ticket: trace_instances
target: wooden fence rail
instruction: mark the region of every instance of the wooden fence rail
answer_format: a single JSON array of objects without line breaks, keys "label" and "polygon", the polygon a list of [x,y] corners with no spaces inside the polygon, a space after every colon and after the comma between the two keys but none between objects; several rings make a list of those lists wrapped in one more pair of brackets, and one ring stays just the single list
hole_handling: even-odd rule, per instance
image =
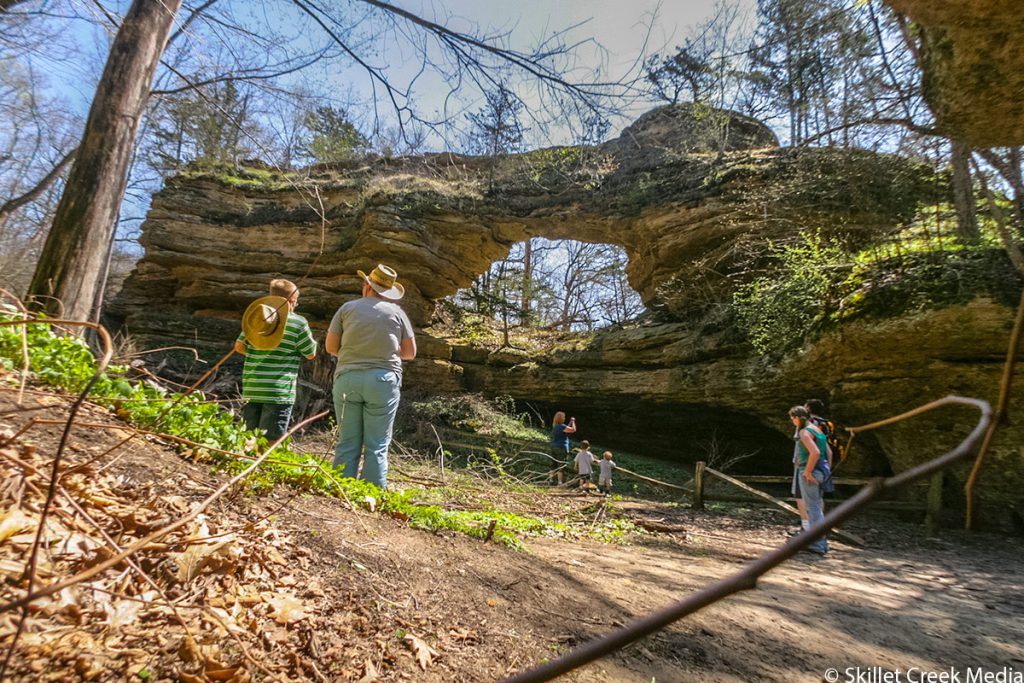
[{"label": "wooden fence rail", "polygon": [[[778,498],[750,486],[750,484],[790,484],[792,476],[762,475],[744,475],[733,477],[708,467],[705,462],[700,461],[695,464],[694,478],[682,485],[666,482],[642,475],[622,467],[617,468],[620,473],[655,486],[679,492],[690,498],[694,509],[703,509],[705,500],[716,500],[733,502],[744,499],[730,496],[709,495],[706,491],[706,479],[710,476],[740,489],[749,495],[795,514],[800,512],[784,499]],[[928,536],[934,535],[938,527],[942,509],[943,472],[939,471],[930,480],[926,501],[922,503],[897,501],[881,501],[875,507],[905,510],[923,510],[925,514],[925,529]],[[864,486],[871,482],[870,478],[843,477],[833,479],[837,486]],[[833,528],[833,533],[839,538],[859,546],[865,545],[863,539],[851,533]],[[447,441],[444,446],[473,450],[485,450],[487,446],[459,441]],[[494,440],[537,447],[538,442],[508,437],[501,437]],[[471,434],[460,430],[447,430],[457,434]]]},{"label": "wooden fence rail", "polygon": [[[709,475],[731,484],[743,490],[753,496],[771,503],[784,510],[799,515],[799,511],[794,507],[783,501],[759,490],[754,488],[735,478],[708,467],[704,462],[698,462],[695,471],[695,480],[693,507],[697,509],[703,509],[703,495],[705,479]],[[832,533],[847,542],[859,546],[865,545],[864,540],[853,534],[834,527]]]}]

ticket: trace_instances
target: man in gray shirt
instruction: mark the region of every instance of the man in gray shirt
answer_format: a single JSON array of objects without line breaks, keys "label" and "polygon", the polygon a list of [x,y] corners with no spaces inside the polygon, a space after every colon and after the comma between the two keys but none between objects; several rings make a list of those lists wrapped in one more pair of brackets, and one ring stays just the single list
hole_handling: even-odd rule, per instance
[{"label": "man in gray shirt", "polygon": [[343,467],[345,476],[356,477],[361,452],[366,450],[361,479],[386,488],[388,463],[387,458],[394,420],[399,403],[403,361],[416,357],[416,344],[411,323],[403,310],[395,303],[405,295],[394,270],[381,263],[368,275],[357,271],[363,281],[362,298],[343,304],[331,321],[325,343],[327,352],[338,357],[333,391],[339,434],[334,462],[334,467]]}]

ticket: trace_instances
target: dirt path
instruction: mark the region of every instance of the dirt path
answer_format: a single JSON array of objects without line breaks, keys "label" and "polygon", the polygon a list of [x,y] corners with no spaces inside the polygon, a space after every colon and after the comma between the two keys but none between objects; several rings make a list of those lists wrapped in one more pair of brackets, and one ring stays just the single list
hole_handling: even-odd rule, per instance
[{"label": "dirt path", "polygon": [[[237,526],[267,517],[286,560],[274,579],[293,587],[309,607],[310,617],[297,626],[253,635],[254,648],[268,665],[287,661],[298,652],[329,680],[491,681],[558,655],[575,645],[735,571],[751,558],[784,541],[789,520],[767,511],[749,511],[738,516],[693,512],[683,507],[639,501],[620,502],[623,514],[664,518],[687,529],[684,533],[646,535],[627,545],[529,538],[523,553],[449,533],[432,534],[408,528],[402,521],[348,508],[344,502],[280,489],[264,497],[239,497],[217,504],[210,517]],[[836,545],[828,558],[801,557],[772,572],[757,589],[721,602],[621,652],[566,677],[576,681],[820,681],[826,669],[858,667],[939,671],[970,666],[1024,671],[1024,581],[1022,540],[946,531],[940,540],[922,541],[919,528],[880,517],[851,527],[870,541],[867,550]],[[109,467],[130,489],[198,499],[219,479],[206,466],[189,463],[158,443],[139,441]],[[40,394],[29,397],[32,413],[14,414],[10,392],[0,392],[0,427],[16,428],[33,416],[60,416],[68,401]],[[102,452],[119,437],[116,433],[74,432],[70,455],[83,458]],[[172,680],[173,643],[151,665],[155,680]],[[410,634],[431,645],[436,653],[424,671],[408,643]],[[55,427],[31,431],[31,443],[40,453],[52,447],[60,431]],[[88,420],[114,422],[105,410],[88,408]],[[287,680],[308,680],[310,670],[296,665]],[[195,580],[211,587],[229,578],[211,574]],[[65,662],[53,659],[49,670],[59,677]],[[167,632],[139,636],[163,643]],[[255,670],[253,680],[268,680]]]},{"label": "dirt path", "polygon": [[[613,656],[566,678],[581,681],[819,681],[828,668],[879,667],[894,670],[944,671],[951,667],[1024,670],[1024,577],[1020,565],[1024,544],[1017,540],[949,532],[942,540],[922,540],[919,527],[882,518],[856,528],[873,542],[868,550],[835,544],[829,558],[801,557],[772,572],[755,591],[737,595]],[[482,642],[450,653],[440,680],[494,680],[527,664],[540,662],[735,571],[751,558],[784,541],[787,529],[772,512],[752,512],[744,521],[644,503],[644,514],[660,513],[692,530],[685,534],[654,534],[628,546],[555,540],[530,540],[528,553],[516,553],[459,537],[430,535],[395,525],[376,526],[367,534],[347,514],[337,517],[331,501],[307,500],[286,519],[297,525],[312,517],[330,520],[315,545],[323,552],[355,553],[382,574],[366,581],[413,607],[385,609],[405,621],[424,614],[433,633],[454,629],[473,632]]]},{"label": "dirt path", "polygon": [[[606,663],[607,680],[817,681],[828,668],[875,667],[905,671],[915,666],[926,672],[971,667],[1024,669],[1024,598],[1020,565],[1021,543],[992,548],[999,539],[914,542],[915,529],[905,527],[889,532],[891,547],[860,550],[838,545],[825,561],[810,556],[790,562],[768,575],[759,588],[710,607],[633,649],[638,656]],[[734,571],[770,544],[783,542],[784,534],[750,530],[742,534],[728,531],[700,541],[695,535],[688,544],[650,543],[629,549],[545,544],[535,552],[549,563],[564,565],[574,576],[594,578],[594,601],[635,615],[666,605],[678,597]],[[716,527],[720,520],[695,518],[693,527],[703,530]]]}]

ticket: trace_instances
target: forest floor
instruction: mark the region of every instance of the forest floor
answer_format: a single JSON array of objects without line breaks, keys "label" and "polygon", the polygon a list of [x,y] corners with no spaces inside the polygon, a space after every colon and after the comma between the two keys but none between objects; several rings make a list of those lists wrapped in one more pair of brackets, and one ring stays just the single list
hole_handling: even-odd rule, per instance
[{"label": "forest floor", "polygon": [[[539,663],[740,569],[748,561],[785,541],[791,520],[772,511],[735,507],[698,513],[685,505],[626,497],[613,503],[619,516],[674,524],[681,531],[632,535],[622,543],[527,537],[522,551],[448,532],[430,533],[409,528],[405,521],[351,507],[346,501],[278,488],[260,496],[239,492],[217,499],[204,514],[134,557],[156,588],[122,565],[34,603],[8,671],[8,680],[186,681],[309,680],[332,681],[492,681]],[[732,597],[564,678],[573,681],[846,681],[849,667],[899,670],[947,671],[951,668],[1024,671],[1024,541],[945,529],[939,538],[923,539],[920,527],[873,515],[849,526],[869,542],[864,549],[835,543],[829,557],[799,556],[768,574],[756,589]],[[105,456],[129,434],[107,410],[86,403],[79,420],[110,427],[78,427],[70,434],[68,456],[72,464],[97,458],[80,473],[64,476],[65,490],[80,503],[77,511],[59,495],[39,564],[41,584],[86,568],[110,556],[112,544],[128,542],[185,514],[229,477],[187,460],[158,440],[138,438]],[[60,425],[38,425],[14,441],[0,439],[0,559],[0,599],[6,602],[23,594],[22,575],[46,478],[25,465],[46,469],[61,435]],[[6,388],[0,392],[0,430],[16,431],[33,418],[63,420],[71,400],[34,389],[16,406],[16,394]],[[598,495],[537,488],[519,496],[569,504],[601,505]],[[0,650],[7,651],[14,634],[17,612],[0,613]],[[401,471],[426,479],[413,462],[398,462]],[[107,542],[85,521],[86,513],[109,533]]]}]

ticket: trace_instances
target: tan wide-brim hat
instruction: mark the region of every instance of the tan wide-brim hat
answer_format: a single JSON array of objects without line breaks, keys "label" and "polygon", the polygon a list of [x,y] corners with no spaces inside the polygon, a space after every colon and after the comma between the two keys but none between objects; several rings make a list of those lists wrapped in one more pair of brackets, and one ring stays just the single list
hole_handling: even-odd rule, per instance
[{"label": "tan wide-brim hat", "polygon": [[397,282],[397,274],[395,270],[383,264],[379,264],[368,276],[361,270],[357,271],[358,275],[378,294],[383,298],[394,301],[400,300],[404,295],[405,291],[403,286]]},{"label": "tan wide-brim hat", "polygon": [[268,295],[253,301],[247,308],[242,317],[242,332],[249,345],[258,350],[268,350],[276,348],[280,343],[286,330],[289,308],[287,299],[280,296]]}]

